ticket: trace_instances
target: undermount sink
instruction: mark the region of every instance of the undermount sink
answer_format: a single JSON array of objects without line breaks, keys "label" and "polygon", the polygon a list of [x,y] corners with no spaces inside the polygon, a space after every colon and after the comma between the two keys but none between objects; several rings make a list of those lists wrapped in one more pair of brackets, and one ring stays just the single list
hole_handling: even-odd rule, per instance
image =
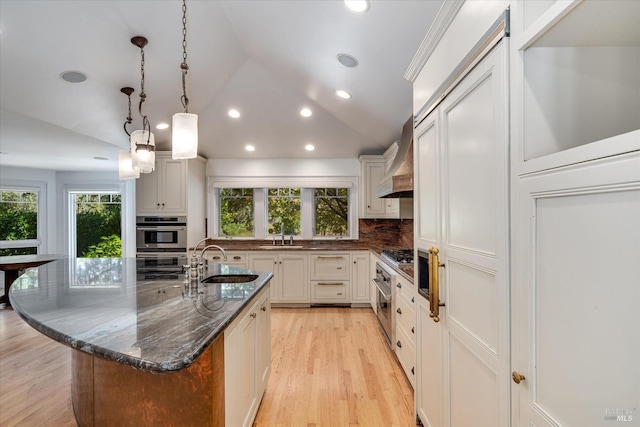
[{"label": "undermount sink", "polygon": [[303,245],[264,245],[262,246],[258,246],[258,249],[281,250],[282,249],[300,249],[304,247]]},{"label": "undermount sink", "polygon": [[253,281],[257,279],[259,275],[251,274],[223,274],[219,275],[213,275],[205,278],[200,281],[203,283],[244,283]]}]

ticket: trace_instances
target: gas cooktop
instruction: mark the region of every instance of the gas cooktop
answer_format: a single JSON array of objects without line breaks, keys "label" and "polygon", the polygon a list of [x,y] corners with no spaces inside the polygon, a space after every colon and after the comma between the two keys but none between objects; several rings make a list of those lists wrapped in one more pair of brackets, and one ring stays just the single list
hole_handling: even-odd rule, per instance
[{"label": "gas cooktop", "polygon": [[392,264],[397,266],[412,265],[414,253],[413,249],[382,249],[382,255]]}]

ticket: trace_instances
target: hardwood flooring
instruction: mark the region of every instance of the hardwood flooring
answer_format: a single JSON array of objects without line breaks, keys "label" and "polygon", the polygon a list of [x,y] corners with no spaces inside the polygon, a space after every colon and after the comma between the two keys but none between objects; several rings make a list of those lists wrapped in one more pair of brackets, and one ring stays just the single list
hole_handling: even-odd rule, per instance
[{"label": "hardwood flooring", "polygon": [[[306,309],[272,309],[272,363],[270,380],[255,421],[255,427],[296,426],[415,426],[413,412],[413,391],[401,368],[381,335],[373,313],[370,309],[324,308]],[[44,336],[29,326],[10,309],[0,309],[0,426],[76,426],[70,396],[70,349]]]}]

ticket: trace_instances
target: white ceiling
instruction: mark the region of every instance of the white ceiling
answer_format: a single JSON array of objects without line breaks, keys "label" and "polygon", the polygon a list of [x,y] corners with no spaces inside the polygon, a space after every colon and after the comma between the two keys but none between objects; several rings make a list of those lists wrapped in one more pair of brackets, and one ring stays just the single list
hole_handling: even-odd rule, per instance
[{"label": "white ceiling", "polygon": [[[199,154],[207,158],[354,158],[361,154],[380,153],[400,137],[402,125],[411,114],[411,84],[402,77],[441,6],[443,0],[372,0],[369,12],[358,14],[349,11],[341,0],[255,1],[219,1],[187,0],[188,64],[187,90],[190,101],[189,111],[199,115]],[[132,97],[134,129],[142,127],[137,107],[140,84],[140,50],[129,42],[131,37],[141,34],[150,40],[145,50],[145,91],[148,96],[143,108],[153,127],[160,122],[170,123],[172,114],[182,111],[180,64],[182,60],[181,1],[0,0],[0,164],[60,170],[117,170],[117,150],[129,147],[123,125],[127,112],[127,98],[119,90],[127,85],[136,88]],[[61,80],[60,73],[70,70],[81,71],[89,77],[84,83],[71,84]],[[170,129],[154,131],[158,149],[170,150]],[[355,56],[361,64],[353,69],[342,66],[335,57],[340,52]],[[348,101],[335,96],[335,89],[345,89],[354,96]],[[231,119],[226,112],[234,107],[243,115],[238,119]],[[298,112],[305,106],[313,111],[311,118],[302,118]],[[247,143],[257,147],[252,154],[243,149]],[[311,153],[303,149],[308,142],[317,148]]]}]

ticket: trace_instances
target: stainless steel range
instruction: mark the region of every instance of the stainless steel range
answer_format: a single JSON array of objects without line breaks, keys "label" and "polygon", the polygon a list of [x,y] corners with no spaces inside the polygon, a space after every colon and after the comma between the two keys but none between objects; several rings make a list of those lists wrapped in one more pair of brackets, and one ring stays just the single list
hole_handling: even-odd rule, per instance
[{"label": "stainless steel range", "polygon": [[395,285],[395,276],[388,267],[381,262],[376,262],[376,276],[373,280],[377,290],[376,299],[376,314],[384,335],[390,347],[395,340],[394,316],[393,315],[395,307],[392,290]]},{"label": "stainless steel range", "polygon": [[392,265],[397,266],[408,266],[413,265],[414,259],[414,253],[413,249],[382,249],[382,256]]}]

